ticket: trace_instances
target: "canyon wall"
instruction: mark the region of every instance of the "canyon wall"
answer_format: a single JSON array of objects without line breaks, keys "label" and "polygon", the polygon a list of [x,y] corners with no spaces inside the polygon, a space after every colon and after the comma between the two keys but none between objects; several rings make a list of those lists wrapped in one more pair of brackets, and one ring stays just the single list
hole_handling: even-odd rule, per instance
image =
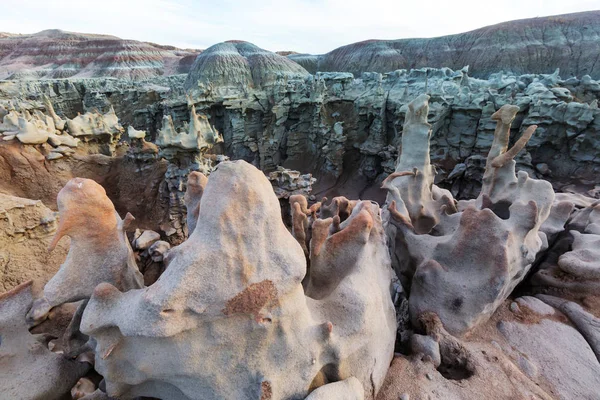
[{"label": "canyon wall", "polygon": [[588,77],[563,80],[557,73],[519,76],[496,74],[485,80],[470,77],[466,69],[457,71],[442,69],[399,70],[388,74],[370,73],[355,77],[349,73],[325,73],[295,77],[273,74],[270,83],[258,89],[244,85],[205,85],[201,83],[189,89],[189,98],[183,88],[185,75],[150,79],[134,83],[115,79],[88,79],[0,82],[0,98],[12,99],[23,108],[43,107],[39,100],[42,94],[48,95],[57,113],[70,118],[85,110],[97,109],[106,113],[113,107],[121,123],[147,132],[146,140],[155,141],[165,116],[170,116],[176,129],[181,129],[189,120],[189,107],[194,104],[198,113],[207,116],[212,127],[222,134],[224,141],[210,151],[236,159],[243,159],[267,172],[281,166],[315,174],[318,179],[316,195],[348,193],[381,200],[382,192],[371,188],[393,171],[402,135],[402,126],[408,102],[424,92],[431,95],[429,117],[432,127],[432,160],[438,171],[436,180],[460,198],[477,192],[487,150],[493,137],[494,124],[489,120],[494,111],[508,103],[517,105],[519,109],[511,131],[512,141],[520,133],[522,124],[540,126],[517,161],[518,167],[552,182],[557,189],[593,190],[598,183],[600,112],[598,108],[600,84]]}]

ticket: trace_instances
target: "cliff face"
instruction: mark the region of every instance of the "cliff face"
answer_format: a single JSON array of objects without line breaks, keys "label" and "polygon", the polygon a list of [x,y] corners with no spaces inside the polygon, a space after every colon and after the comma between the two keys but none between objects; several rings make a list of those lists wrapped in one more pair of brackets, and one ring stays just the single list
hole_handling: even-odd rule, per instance
[{"label": "cliff face", "polygon": [[289,58],[299,63],[312,73],[319,71],[342,71],[357,74],[364,72],[389,72],[394,70],[427,67],[448,67],[456,70],[468,65],[473,77],[488,77],[491,73],[506,71],[514,74],[537,73],[551,73],[558,67],[563,77],[591,75],[595,79],[600,78],[600,10],[556,16],[510,21],[464,33],[428,39],[370,40],[341,47],[321,56],[309,55],[290,55]]},{"label": "cliff face", "polygon": [[313,174],[317,177],[316,194],[360,193],[362,198],[381,199],[382,192],[376,189],[383,178],[394,170],[403,132],[403,122],[409,102],[424,92],[431,96],[429,120],[434,131],[431,144],[432,160],[438,171],[437,182],[441,181],[459,197],[469,196],[478,191],[486,153],[491,143],[495,124],[490,118],[503,104],[516,104],[519,110],[512,128],[512,137],[519,137],[521,126],[538,125],[538,129],[517,161],[520,168],[550,181],[559,189],[572,184],[589,191],[599,184],[600,120],[600,83],[589,78],[563,80],[556,74],[514,76],[497,74],[485,80],[469,77],[465,70],[455,71],[444,69],[400,70],[390,74],[364,73],[359,80],[349,73],[321,73],[293,79],[280,74],[268,77],[269,84],[257,89],[245,85],[236,90],[230,84],[218,84],[185,92],[182,87],[186,76],[180,75],[133,82],[113,79],[61,80],[0,82],[0,99],[28,98],[18,103],[20,108],[35,108],[42,93],[48,94],[58,114],[72,118],[79,112],[95,108],[106,113],[113,107],[122,125],[147,131],[146,140],[155,141],[165,116],[170,116],[177,131],[184,130],[189,120],[189,107],[193,104],[199,114],[206,115],[211,126],[223,135],[224,142],[215,146],[213,152],[249,162],[265,171],[273,171],[279,166]]},{"label": "cliff face", "polygon": [[85,77],[114,77],[132,79],[148,78],[154,76],[186,73],[199,51],[178,49],[170,46],[163,46],[132,40],[125,40],[112,36],[65,32],[60,30],[47,30],[35,34],[27,35],[0,34],[0,79],[27,79]]}]

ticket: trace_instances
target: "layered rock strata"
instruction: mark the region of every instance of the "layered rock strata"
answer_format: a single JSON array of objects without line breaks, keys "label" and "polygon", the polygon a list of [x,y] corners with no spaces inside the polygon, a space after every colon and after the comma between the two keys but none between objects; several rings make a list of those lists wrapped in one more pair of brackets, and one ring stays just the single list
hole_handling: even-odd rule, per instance
[{"label": "layered rock strata", "polygon": [[[343,188],[346,194],[377,196],[373,189],[394,169],[408,103],[424,91],[431,96],[429,119],[432,125],[431,158],[439,173],[435,179],[459,198],[475,197],[479,191],[486,155],[493,138],[495,123],[490,119],[493,112],[504,104],[514,104],[520,107],[512,126],[510,141],[514,141],[521,126],[538,125],[537,130],[517,159],[517,168],[551,181],[558,190],[571,185],[579,190],[593,190],[598,183],[598,137],[600,84],[588,77],[564,80],[557,74],[516,76],[497,74],[486,80],[470,78],[466,70],[422,69],[355,76],[345,73],[324,73],[299,79],[274,74],[269,83],[260,87],[232,87],[225,84],[194,88],[191,99],[184,94],[184,75],[133,84],[115,80],[24,82],[0,82],[0,96],[16,98],[27,92],[31,99],[41,98],[39,93],[47,94],[59,115],[73,119],[78,112],[94,108],[105,114],[113,107],[123,126],[146,131],[146,141],[154,142],[165,125],[165,117],[170,117],[175,131],[182,131],[190,120],[189,106],[194,105],[198,114],[207,115],[210,125],[222,135],[224,141],[213,150],[234,159],[243,159],[268,172],[279,166],[313,174],[318,180],[315,192],[337,195],[336,188]],[[19,101],[19,107],[29,109],[42,108],[41,100]],[[213,68],[208,59],[200,73]]]},{"label": "layered rock strata", "polygon": [[186,73],[189,69],[194,58],[201,51],[180,49],[170,46],[164,46],[132,40],[124,40],[114,36],[68,32],[55,29],[51,29],[32,34],[10,34],[4,33],[0,35],[0,79],[57,79],[77,77],[116,77],[124,79],[141,79],[156,76]]},{"label": "layered rock strata", "polygon": [[550,73],[558,66],[566,77],[590,75],[596,79],[600,79],[600,67],[597,56],[600,51],[598,40],[600,36],[600,11],[585,12],[510,21],[458,34],[439,37],[392,40],[368,40],[343,46],[323,55],[293,54],[287,56],[313,73],[320,71],[343,71],[359,74],[366,72],[387,72],[399,69],[430,67],[449,67],[457,70],[468,64],[474,76],[485,78],[496,72],[505,71],[516,74],[533,73]]}]

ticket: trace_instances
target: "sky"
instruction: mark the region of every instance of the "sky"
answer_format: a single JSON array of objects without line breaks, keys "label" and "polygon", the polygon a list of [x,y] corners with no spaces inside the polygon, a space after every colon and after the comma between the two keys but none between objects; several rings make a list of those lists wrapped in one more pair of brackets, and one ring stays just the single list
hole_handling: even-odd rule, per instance
[{"label": "sky", "polygon": [[46,29],[60,29],[68,31],[114,35],[123,38],[173,45],[178,47],[203,49],[226,40],[245,40],[271,51],[289,50],[302,53],[321,54],[350,43],[370,39],[395,39],[415,37],[432,37],[463,32],[505,21],[600,9],[600,0],[501,0],[497,1],[475,0],[408,0],[264,0],[216,0],[206,1],[176,0],[0,0],[0,31],[14,33],[34,33]]}]

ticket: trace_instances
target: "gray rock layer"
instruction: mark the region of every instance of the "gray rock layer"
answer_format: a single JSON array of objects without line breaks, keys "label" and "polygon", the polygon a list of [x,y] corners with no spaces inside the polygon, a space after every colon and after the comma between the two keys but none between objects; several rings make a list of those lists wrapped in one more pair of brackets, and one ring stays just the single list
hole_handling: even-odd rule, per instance
[{"label": "gray rock layer", "polygon": [[293,54],[288,56],[312,73],[319,71],[345,71],[357,74],[364,72],[387,72],[399,69],[430,67],[449,67],[457,70],[469,64],[474,77],[488,77],[497,71],[509,71],[516,74],[532,73],[550,73],[556,68],[560,68],[563,76],[582,76],[588,74],[596,79],[600,78],[600,11],[585,12],[512,21],[485,27],[469,32],[427,39],[423,38],[392,40],[369,40],[343,46],[323,55]]},{"label": "gray rock layer", "polygon": [[273,171],[279,166],[313,174],[318,179],[315,191],[317,195],[343,187],[347,195],[379,199],[376,192],[364,192],[394,170],[402,135],[402,127],[408,103],[423,92],[431,96],[429,121],[432,125],[431,156],[438,173],[436,182],[450,189],[457,198],[473,197],[478,192],[486,154],[492,142],[495,123],[489,117],[504,104],[515,104],[520,108],[511,130],[511,144],[521,133],[521,126],[538,125],[538,129],[517,161],[517,169],[524,169],[532,176],[543,176],[559,189],[568,184],[582,184],[590,190],[599,180],[600,84],[588,76],[564,80],[556,73],[549,75],[510,75],[496,74],[485,80],[468,77],[466,70],[457,71],[442,69],[399,70],[389,74],[368,73],[356,78],[350,73],[323,73],[301,77],[272,74],[269,83],[258,89],[246,85],[236,89],[227,84],[195,88],[187,98],[183,88],[185,76],[180,75],[135,83],[110,79],[10,82],[0,82],[0,98],[31,98],[20,103],[21,108],[44,107],[37,100],[43,92],[49,96],[58,114],[71,118],[78,112],[95,108],[105,113],[112,105],[123,127],[130,125],[147,132],[146,140],[155,141],[164,116],[171,116],[176,129],[181,131],[189,119],[189,104],[195,104],[197,112],[208,116],[210,125],[223,135],[224,142],[216,145],[212,152],[224,154],[232,159],[243,159],[266,171]]}]

